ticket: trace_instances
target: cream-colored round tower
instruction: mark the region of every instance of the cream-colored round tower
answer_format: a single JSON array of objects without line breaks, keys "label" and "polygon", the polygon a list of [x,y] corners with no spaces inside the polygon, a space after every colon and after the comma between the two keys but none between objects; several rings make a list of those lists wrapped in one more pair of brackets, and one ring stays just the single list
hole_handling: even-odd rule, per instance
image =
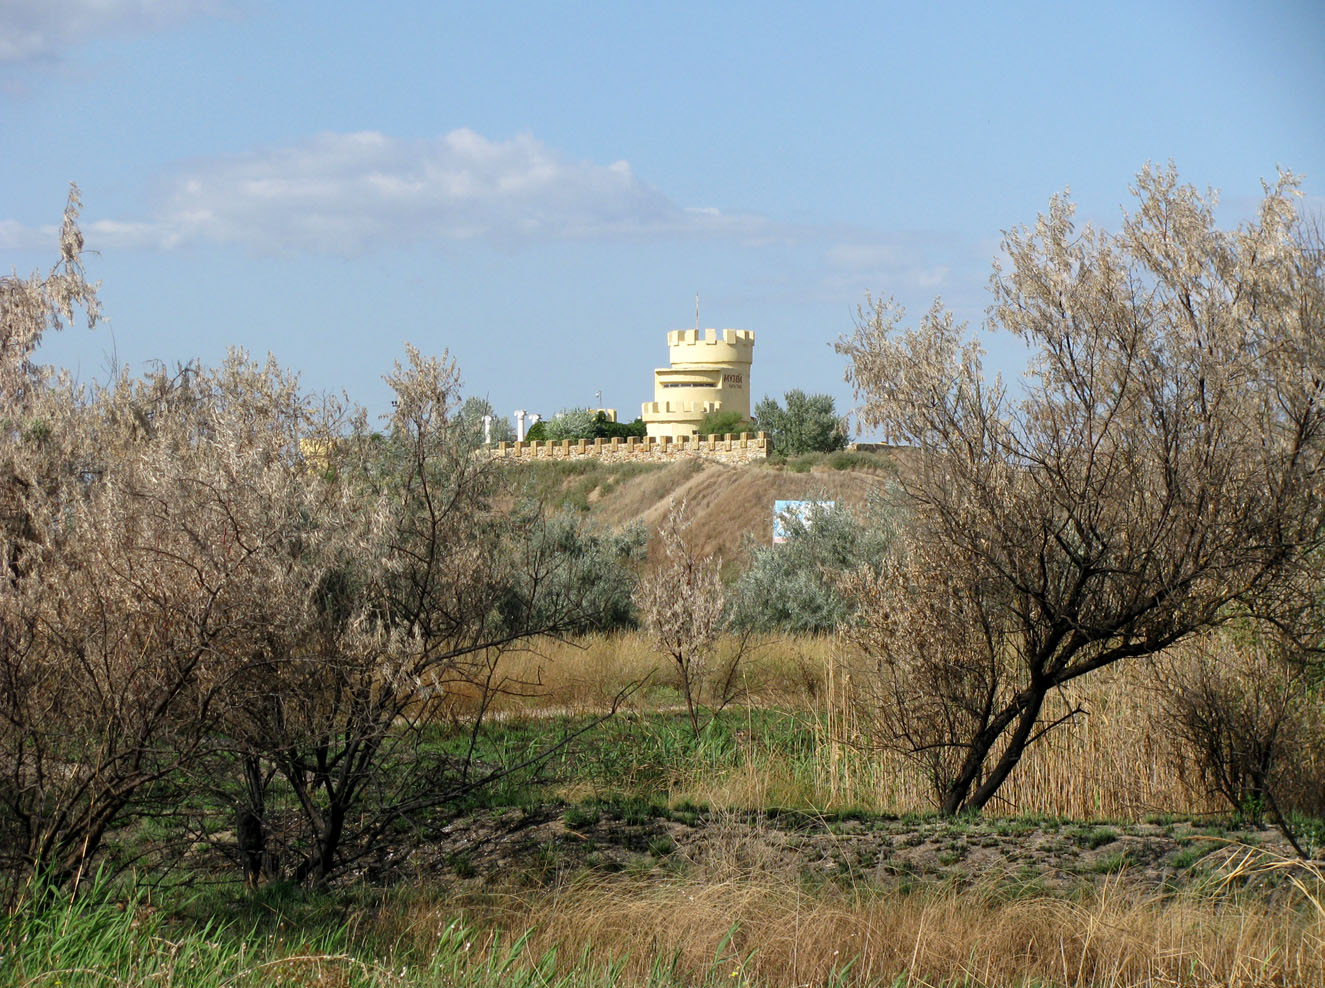
[{"label": "cream-colored round tower", "polygon": [[655,369],[655,399],[642,405],[642,416],[650,437],[694,435],[705,414],[714,411],[737,411],[747,419],[750,413],[750,390],[749,379],[754,341],[754,331],[727,329],[720,331],[709,328],[700,333],[698,328],[668,332],[670,367]]}]

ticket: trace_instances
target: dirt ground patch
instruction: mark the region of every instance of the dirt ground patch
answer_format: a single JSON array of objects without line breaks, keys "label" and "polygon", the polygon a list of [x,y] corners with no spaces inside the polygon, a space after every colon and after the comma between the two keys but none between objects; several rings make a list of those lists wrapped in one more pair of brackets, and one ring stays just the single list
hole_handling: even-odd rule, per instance
[{"label": "dirt ground patch", "polygon": [[495,882],[548,883],[588,872],[624,872],[641,877],[653,872],[735,877],[744,874],[797,875],[809,881],[844,881],[884,888],[936,883],[1005,883],[1033,891],[1060,893],[1122,878],[1156,888],[1178,888],[1212,880],[1223,864],[1250,846],[1288,856],[1289,846],[1272,830],[1226,830],[1190,821],[1126,824],[988,819],[968,820],[873,818],[826,819],[803,814],[666,811],[651,814],[607,806],[562,806],[482,811],[450,819],[432,834],[386,848],[360,876],[376,882],[406,876],[446,879],[479,887]]},{"label": "dirt ground patch", "polygon": [[774,500],[829,499],[854,510],[863,509],[870,497],[884,491],[897,470],[890,456],[878,455],[876,465],[868,457],[848,471],[821,466],[802,472],[766,466],[734,466],[693,459],[642,472],[619,475],[608,469],[582,476],[570,473],[559,479],[564,488],[597,485],[585,492],[585,506],[595,520],[613,527],[641,522],[652,534],[665,519],[672,498],[684,498],[694,518],[693,533],[698,550],[732,561],[741,555],[746,538],[765,545],[771,537]]}]

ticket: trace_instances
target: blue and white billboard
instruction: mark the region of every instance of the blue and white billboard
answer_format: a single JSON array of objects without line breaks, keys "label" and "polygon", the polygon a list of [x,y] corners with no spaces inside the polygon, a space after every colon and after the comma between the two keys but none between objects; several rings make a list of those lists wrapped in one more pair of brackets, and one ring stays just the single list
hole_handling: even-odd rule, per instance
[{"label": "blue and white billboard", "polygon": [[789,526],[810,527],[816,512],[824,513],[835,509],[835,501],[819,500],[775,500],[774,505],[773,530],[773,544],[781,544],[787,542]]}]

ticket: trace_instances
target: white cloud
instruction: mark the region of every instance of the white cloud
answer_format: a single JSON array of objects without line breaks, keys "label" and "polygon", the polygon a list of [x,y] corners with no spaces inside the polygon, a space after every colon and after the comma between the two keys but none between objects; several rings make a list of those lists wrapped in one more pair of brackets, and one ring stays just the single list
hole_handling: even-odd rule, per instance
[{"label": "white cloud", "polygon": [[845,271],[861,272],[896,267],[903,259],[906,253],[901,245],[863,242],[836,244],[825,253],[825,260],[833,268]]},{"label": "white cloud", "polygon": [[39,249],[58,249],[59,229],[51,224],[40,227],[28,227],[14,220],[0,220],[0,249],[30,250]]},{"label": "white cloud", "polygon": [[863,238],[837,243],[824,252],[822,260],[823,271],[820,288],[826,297],[863,299],[865,293],[906,296],[919,294],[930,295],[955,288],[961,277],[954,281],[953,258],[969,259],[970,247],[954,235],[945,235],[928,232],[899,232],[883,238]]},{"label": "white cloud", "polygon": [[[777,235],[772,223],[759,217],[728,216],[715,209],[690,210],[677,205],[657,189],[640,180],[624,160],[606,166],[570,159],[527,134],[495,142],[473,131],[461,129],[434,139],[406,140],[374,132],[321,134],[293,145],[188,162],[171,171],[161,180],[159,204],[152,217],[142,220],[101,220],[83,225],[89,246],[172,247],[194,243],[240,244],[262,252],[296,250],[350,255],[375,247],[479,239],[502,244],[667,235],[718,236],[747,241]],[[0,242],[23,239],[20,230],[0,227]]]},{"label": "white cloud", "polygon": [[154,30],[174,24],[196,15],[218,13],[227,6],[222,0],[1,0],[0,5],[0,62],[18,62],[51,57],[68,47],[92,37],[113,33],[133,33]]}]

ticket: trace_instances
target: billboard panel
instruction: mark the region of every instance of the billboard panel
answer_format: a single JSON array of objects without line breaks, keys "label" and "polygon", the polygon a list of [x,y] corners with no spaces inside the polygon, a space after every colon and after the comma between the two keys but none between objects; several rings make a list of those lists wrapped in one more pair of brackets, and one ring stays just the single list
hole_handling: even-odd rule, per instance
[{"label": "billboard panel", "polygon": [[774,500],[773,532],[773,544],[781,544],[786,542],[788,537],[788,526],[799,526],[807,528],[812,524],[816,507],[820,513],[835,509],[835,501],[795,500]]}]

